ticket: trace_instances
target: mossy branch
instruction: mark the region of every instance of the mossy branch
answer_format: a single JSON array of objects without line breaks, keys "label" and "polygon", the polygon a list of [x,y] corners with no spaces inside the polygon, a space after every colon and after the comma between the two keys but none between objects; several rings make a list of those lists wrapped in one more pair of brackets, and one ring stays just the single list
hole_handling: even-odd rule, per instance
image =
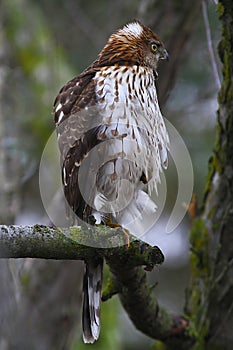
[{"label": "mossy branch", "polygon": [[123,262],[127,262],[130,267],[140,266],[144,265],[148,269],[152,269],[155,264],[161,264],[164,260],[163,255],[158,247],[152,247],[148,244],[136,239],[130,235],[131,242],[129,248],[126,247],[125,236],[124,232],[120,229],[114,229],[106,227],[97,227],[91,231],[91,233],[101,237],[101,242],[105,247],[107,242],[109,248],[104,249],[93,245],[96,241],[92,240],[93,246],[90,246],[90,240],[87,238],[90,233],[90,229],[84,229],[80,227],[62,228],[52,227],[41,225],[28,226],[0,225],[0,258],[38,258],[51,259],[86,260],[97,254],[110,259],[113,254],[117,255],[118,259]]},{"label": "mossy branch", "polygon": [[89,237],[87,231],[79,227],[74,228],[64,229],[39,225],[31,226],[10,226],[0,225],[0,258],[34,258],[55,259],[86,260],[98,255],[104,257],[113,275],[114,285],[113,290],[110,285],[108,291],[102,299],[106,299],[117,292],[119,295],[123,305],[136,327],[144,333],[155,339],[159,339],[169,343],[172,338],[179,336],[185,332],[188,322],[181,317],[172,315],[159,305],[154,295],[153,290],[147,281],[146,274],[146,270],[152,270],[154,266],[162,263],[164,259],[163,255],[158,247],[153,247],[146,243],[131,236],[129,237],[131,242],[129,248],[125,244],[125,233],[120,229],[113,229],[105,227],[98,227],[91,229],[91,233],[106,238],[110,248],[91,247],[85,244],[85,237]]}]

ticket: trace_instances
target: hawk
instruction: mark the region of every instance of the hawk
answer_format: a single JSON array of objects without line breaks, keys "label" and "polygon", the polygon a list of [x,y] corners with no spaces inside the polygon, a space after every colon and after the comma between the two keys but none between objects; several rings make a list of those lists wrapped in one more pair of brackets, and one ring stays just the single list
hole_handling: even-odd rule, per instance
[{"label": "hawk", "polygon": [[[154,213],[156,206],[150,197],[151,191],[157,188],[161,169],[167,167],[167,154],[169,139],[158,102],[155,81],[157,77],[157,68],[159,60],[168,58],[168,54],[162,42],[152,30],[136,20],[128,23],[113,33],[95,61],[78,76],[66,83],[57,96],[54,103],[54,114],[61,157],[62,178],[65,197],[71,213],[82,221],[91,223],[111,225],[119,225],[134,233],[135,221],[139,217],[143,222],[143,215]],[[86,268],[83,287],[83,314],[82,321],[84,342],[91,343],[98,339],[100,328],[100,308],[103,262],[101,257],[94,261],[86,261]]]}]

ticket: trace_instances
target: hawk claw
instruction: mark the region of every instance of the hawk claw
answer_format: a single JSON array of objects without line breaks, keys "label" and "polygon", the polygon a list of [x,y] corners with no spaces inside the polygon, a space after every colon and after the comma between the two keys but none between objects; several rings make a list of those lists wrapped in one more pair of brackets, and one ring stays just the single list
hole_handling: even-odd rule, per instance
[{"label": "hawk claw", "polygon": [[94,226],[96,223],[96,219],[94,215],[89,215],[88,218],[88,220],[87,220],[90,225]]}]

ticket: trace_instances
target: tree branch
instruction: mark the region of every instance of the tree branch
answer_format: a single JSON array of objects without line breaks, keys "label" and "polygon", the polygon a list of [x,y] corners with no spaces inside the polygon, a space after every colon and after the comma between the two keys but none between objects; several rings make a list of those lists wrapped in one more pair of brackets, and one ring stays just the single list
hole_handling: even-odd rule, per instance
[{"label": "tree branch", "polygon": [[216,86],[216,89],[219,90],[221,86],[221,84],[218,72],[217,65],[214,52],[212,40],[211,35],[211,33],[209,21],[207,10],[207,5],[206,0],[202,0],[202,11],[203,17],[206,33],[207,45],[209,53],[211,63],[213,72],[213,74]]},{"label": "tree branch", "polygon": [[[93,228],[91,234],[105,236],[114,247],[104,249],[92,247],[85,245],[85,237],[89,233],[80,227],[74,227],[67,229],[62,229],[40,225],[30,226],[10,226],[0,225],[0,258],[34,258],[55,259],[86,260],[90,259],[97,254],[105,258],[114,277],[114,293],[108,295],[108,297],[118,291],[122,303],[132,321],[136,327],[144,333],[153,338],[167,341],[169,343],[172,338],[182,335],[189,323],[181,317],[172,315],[159,305],[154,295],[153,290],[147,281],[145,270],[152,270],[154,266],[162,263],[164,259],[163,255],[158,247],[152,247],[148,244],[130,236],[131,243],[128,249],[125,245],[125,233],[120,229],[113,229],[106,227],[99,227]],[[144,270],[141,266],[145,266]]]},{"label": "tree branch", "polygon": [[123,265],[117,258],[115,255],[111,260],[107,259],[111,271],[115,277],[115,285],[117,285],[117,290],[119,290],[119,296],[122,304],[133,323],[136,328],[152,338],[164,341],[168,345],[173,344],[176,338],[182,340],[183,343],[187,344],[192,342],[192,338],[189,336],[188,327],[188,321],[183,318],[182,316],[172,315],[159,305],[154,295],[153,287],[148,284],[145,271],[142,268],[138,267],[131,269],[127,265]]},{"label": "tree branch", "polygon": [[[171,60],[168,65],[166,64],[160,65],[159,70],[159,78],[161,75],[162,79],[157,80],[159,100],[162,107],[166,102],[169,95],[169,91],[173,88],[178,69],[180,66],[182,61],[186,59],[185,49],[189,41],[190,36],[192,35],[195,24],[200,13],[201,5],[201,0],[191,2],[189,1],[182,1],[182,7],[174,6],[173,15],[177,20],[172,27],[172,32],[169,38],[166,42],[166,47],[168,50]],[[164,16],[160,16],[165,26],[165,30],[167,30],[167,24],[170,20],[169,17],[164,20]],[[170,15],[169,10],[166,14]],[[157,24],[153,26],[156,28]]]},{"label": "tree branch", "polygon": [[158,247],[153,247],[139,240],[135,240],[135,237],[130,236],[131,242],[129,249],[125,247],[125,233],[120,229],[114,229],[106,227],[97,227],[91,231],[91,234],[102,237],[106,237],[106,240],[111,248],[106,249],[93,247],[88,246],[89,241],[87,237],[90,229],[85,230],[80,227],[74,227],[61,229],[56,227],[50,227],[42,225],[26,226],[17,226],[13,225],[9,226],[4,225],[0,225],[0,258],[34,258],[70,260],[86,260],[98,254],[110,260],[114,252],[123,264],[127,260],[130,267],[140,266],[144,265],[148,269],[152,269],[157,264],[161,264],[164,259],[163,255]]}]

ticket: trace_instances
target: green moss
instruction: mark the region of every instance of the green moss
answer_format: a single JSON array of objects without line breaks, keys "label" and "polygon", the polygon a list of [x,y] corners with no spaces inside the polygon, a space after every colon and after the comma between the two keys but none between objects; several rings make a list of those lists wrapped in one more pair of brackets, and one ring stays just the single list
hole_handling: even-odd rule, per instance
[{"label": "green moss", "polygon": [[206,321],[201,329],[200,327],[196,328],[196,338],[197,340],[192,348],[192,350],[202,350],[206,349],[206,341],[205,341],[209,331],[209,323],[210,322]]},{"label": "green moss", "polygon": [[218,2],[217,6],[216,7],[217,12],[218,12],[220,18],[224,13],[224,7],[221,2]]},{"label": "green moss", "polygon": [[116,284],[114,279],[113,278],[109,276],[109,277],[106,282],[103,289],[102,294],[102,301],[105,301],[109,299],[114,295],[118,293],[119,291]]},{"label": "green moss", "polygon": [[209,236],[208,231],[205,226],[204,222],[202,219],[198,219],[193,222],[193,223],[190,235],[190,242],[192,246],[195,250],[202,250],[202,249],[207,247],[209,243]]},{"label": "green moss", "polygon": [[[22,85],[22,92],[19,92],[18,99],[24,98],[26,93],[28,97],[24,102],[25,106],[21,112],[19,101],[17,104],[17,114],[20,121],[21,132],[25,133],[26,137],[26,144],[30,145],[27,151],[32,152],[40,153],[51,134],[54,127],[53,118],[49,116],[52,111],[52,105],[55,93],[57,91],[61,81],[67,81],[73,74],[66,58],[65,52],[62,48],[57,46],[52,33],[46,22],[40,7],[34,0],[29,4],[25,1],[10,0],[12,1],[3,0],[5,24],[4,29],[9,43],[11,60],[10,64],[18,68]],[[58,75],[55,59],[59,64],[59,73]],[[30,141],[27,140],[30,136]]]},{"label": "green moss", "polygon": [[206,227],[203,219],[199,218],[194,221],[192,227],[190,234],[191,252],[190,260],[191,262],[192,277],[188,293],[187,317],[189,320],[189,324],[188,331],[191,337],[198,339],[192,350],[204,350],[205,339],[209,330],[209,323],[206,318],[208,303],[207,303],[210,286],[210,273],[209,250],[209,242],[210,240],[209,233]]},{"label": "green moss", "polygon": [[24,273],[20,275],[20,281],[23,288],[26,289],[29,287],[31,279],[31,275],[28,273]]},{"label": "green moss", "polygon": [[[71,239],[75,240],[79,240],[81,235],[80,232],[81,234],[81,227],[70,227],[68,235]],[[64,233],[67,235],[67,232]]]},{"label": "green moss", "polygon": [[207,230],[204,226],[202,220],[198,220],[195,225],[193,225],[191,232],[190,238],[191,246],[191,264],[193,276],[198,277],[202,277],[202,278],[209,275],[210,270],[209,263],[209,235]]},{"label": "green moss", "polygon": [[151,350],[165,350],[167,349],[166,345],[162,342],[161,341],[157,341],[151,346]]}]

